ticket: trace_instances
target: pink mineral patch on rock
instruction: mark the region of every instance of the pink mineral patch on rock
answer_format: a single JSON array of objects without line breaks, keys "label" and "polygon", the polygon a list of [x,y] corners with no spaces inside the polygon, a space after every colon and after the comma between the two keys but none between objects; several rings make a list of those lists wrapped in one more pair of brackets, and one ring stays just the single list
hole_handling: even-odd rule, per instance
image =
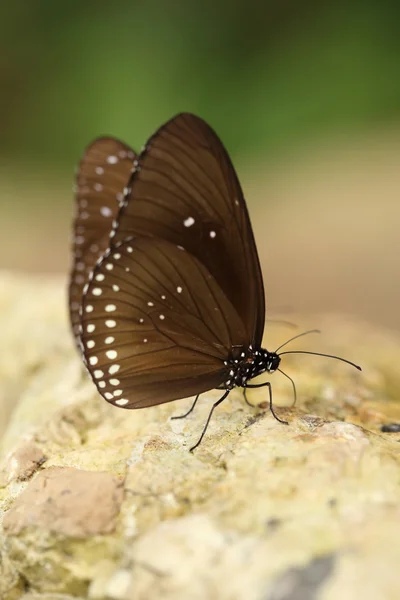
[{"label": "pink mineral patch on rock", "polygon": [[3,522],[4,532],[9,535],[18,535],[25,527],[36,527],[49,530],[73,537],[85,537],[94,535],[111,533],[115,528],[117,518],[123,498],[123,481],[109,473],[86,471],[68,467],[51,467],[40,472],[29,484],[16,500],[13,506],[6,514]]},{"label": "pink mineral patch on rock", "polygon": [[42,451],[37,445],[30,441],[23,444],[9,455],[1,469],[0,476],[0,485],[6,485],[12,481],[17,480],[25,480],[32,476],[35,471],[46,461],[46,457]]}]

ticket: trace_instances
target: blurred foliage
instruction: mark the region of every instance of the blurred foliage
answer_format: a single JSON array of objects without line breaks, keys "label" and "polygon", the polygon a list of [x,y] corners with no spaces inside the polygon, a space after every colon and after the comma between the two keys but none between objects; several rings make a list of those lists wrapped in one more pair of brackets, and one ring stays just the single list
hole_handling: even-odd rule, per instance
[{"label": "blurred foliage", "polygon": [[254,155],[270,151],[322,132],[352,129],[396,119],[400,116],[400,79],[398,75],[400,40],[398,29],[400,8],[397,1],[353,0],[323,3],[293,0],[165,1],[130,2],[97,0],[60,2],[52,0],[16,0],[2,4],[0,18],[0,128],[0,153],[4,164],[43,163],[69,172],[87,143],[99,134],[110,133],[137,147],[163,122],[179,111],[192,111],[201,115],[215,127],[231,151]]}]

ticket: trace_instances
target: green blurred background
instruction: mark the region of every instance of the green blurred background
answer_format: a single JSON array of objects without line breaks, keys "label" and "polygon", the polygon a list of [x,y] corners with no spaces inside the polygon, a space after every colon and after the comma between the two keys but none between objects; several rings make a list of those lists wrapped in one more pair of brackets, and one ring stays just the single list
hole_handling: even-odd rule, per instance
[{"label": "green blurred background", "polygon": [[139,149],[155,129],[174,114],[183,110],[198,113],[216,129],[232,156],[245,190],[260,251],[269,305],[305,311],[346,311],[386,325],[400,327],[399,300],[400,151],[399,2],[393,1],[352,0],[324,3],[288,0],[170,1],[131,2],[18,0],[0,7],[0,203],[1,211],[0,268],[29,271],[66,273],[68,268],[70,230],[73,207],[71,186],[75,165],[87,143],[100,134],[112,134]]}]

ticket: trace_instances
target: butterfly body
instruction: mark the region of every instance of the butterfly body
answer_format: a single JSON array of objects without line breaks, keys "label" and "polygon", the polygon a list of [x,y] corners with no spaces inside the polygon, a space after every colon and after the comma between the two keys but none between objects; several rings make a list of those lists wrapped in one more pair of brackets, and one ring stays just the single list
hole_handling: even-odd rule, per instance
[{"label": "butterfly body", "polygon": [[250,347],[246,353],[242,351],[239,358],[230,358],[227,362],[228,371],[227,378],[223,384],[224,389],[232,389],[235,387],[247,387],[248,382],[253,379],[264,373],[272,374],[278,369],[281,358],[275,353],[262,348],[257,350]]}]

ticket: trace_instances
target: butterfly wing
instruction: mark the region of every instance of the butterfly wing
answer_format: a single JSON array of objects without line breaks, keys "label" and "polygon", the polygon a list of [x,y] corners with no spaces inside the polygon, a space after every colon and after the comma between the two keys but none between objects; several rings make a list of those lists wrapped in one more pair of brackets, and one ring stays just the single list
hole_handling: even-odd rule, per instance
[{"label": "butterfly wing", "polygon": [[69,291],[69,307],[71,324],[75,338],[77,339],[79,318],[79,308],[81,303],[83,286],[88,280],[88,276],[99,257],[109,245],[109,236],[121,202],[123,198],[123,191],[129,180],[135,155],[131,148],[115,139],[108,137],[104,137],[96,140],[87,148],[80,163],[76,179],[76,214],[73,226],[73,261]]},{"label": "butterfly wing", "polygon": [[124,242],[106,252],[95,267],[83,297],[81,347],[87,367],[101,395],[110,403],[128,408],[138,408],[162,403],[204,392],[229,382],[230,368],[227,363],[228,357],[235,357],[248,347],[249,341],[243,324],[235,309],[206,267],[189,253],[164,240],[149,238],[136,238]]},{"label": "butterfly wing", "polygon": [[190,114],[180,114],[160,128],[149,141],[135,164],[135,171],[129,184],[128,194],[121,208],[113,236],[113,243],[121,241],[130,235],[146,235],[161,238],[183,247],[200,261],[214,277],[235,308],[250,335],[250,340],[257,348],[261,343],[265,317],[265,305],[262,275],[248,212],[239,181],[227,152],[216,134],[202,119]]}]

